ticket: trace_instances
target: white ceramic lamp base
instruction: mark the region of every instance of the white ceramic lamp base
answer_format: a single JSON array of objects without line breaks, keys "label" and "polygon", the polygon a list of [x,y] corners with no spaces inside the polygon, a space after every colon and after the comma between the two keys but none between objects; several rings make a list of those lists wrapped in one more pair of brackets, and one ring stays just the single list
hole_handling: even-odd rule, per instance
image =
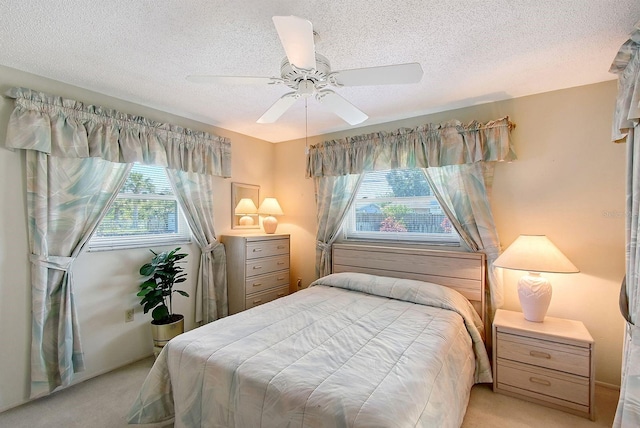
[{"label": "white ceramic lamp base", "polygon": [[542,276],[538,273],[531,272],[519,279],[517,289],[522,310],[526,320],[534,322],[543,322],[551,300],[552,292],[550,281]]},{"label": "white ceramic lamp base", "polygon": [[251,216],[245,215],[246,216],[242,216],[239,220],[239,225],[244,226],[254,225],[254,220]]},{"label": "white ceramic lamp base", "polygon": [[273,216],[268,216],[263,219],[263,226],[266,234],[274,234],[276,230],[278,223],[277,219]]}]

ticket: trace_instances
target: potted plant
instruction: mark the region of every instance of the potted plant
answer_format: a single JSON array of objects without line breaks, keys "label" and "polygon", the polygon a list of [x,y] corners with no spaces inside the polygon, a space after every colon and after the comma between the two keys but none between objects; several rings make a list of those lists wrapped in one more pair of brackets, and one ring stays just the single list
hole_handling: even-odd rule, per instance
[{"label": "potted plant", "polygon": [[145,314],[152,310],[152,332],[155,347],[161,348],[172,338],[184,332],[184,315],[173,313],[172,299],[174,292],[189,298],[189,295],[185,291],[174,289],[174,285],[186,281],[186,276],[181,265],[188,254],[179,252],[181,248],[179,247],[171,251],[156,253],[150,249],[154,256],[149,263],[144,264],[140,269],[140,275],[148,277],[140,286],[140,290],[136,295],[141,298],[140,304],[144,307]]}]

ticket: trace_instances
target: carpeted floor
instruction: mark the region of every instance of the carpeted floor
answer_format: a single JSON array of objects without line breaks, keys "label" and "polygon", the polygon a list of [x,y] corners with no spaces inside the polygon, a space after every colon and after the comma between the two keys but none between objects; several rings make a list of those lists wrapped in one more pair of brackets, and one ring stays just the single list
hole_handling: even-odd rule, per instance
[{"label": "carpeted floor", "polygon": [[[21,427],[38,428],[106,428],[127,427],[126,415],[153,361],[151,357],[138,362],[13,409],[0,414],[0,427],[7,428]],[[489,427],[507,427],[511,428],[542,427],[549,428],[562,427],[581,428],[611,427],[618,397],[618,391],[596,386],[596,422],[590,420],[509,397],[493,393],[489,385],[476,385],[472,390],[470,402],[462,427],[466,428]],[[166,428],[174,426],[170,423],[137,426],[141,427]]]}]

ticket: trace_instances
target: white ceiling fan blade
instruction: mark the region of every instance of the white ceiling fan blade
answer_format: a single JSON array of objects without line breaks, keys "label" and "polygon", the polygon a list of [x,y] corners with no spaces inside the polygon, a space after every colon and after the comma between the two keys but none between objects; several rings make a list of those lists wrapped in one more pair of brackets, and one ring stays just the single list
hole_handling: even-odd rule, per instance
[{"label": "white ceiling fan blade", "polygon": [[287,56],[289,63],[300,69],[310,70],[316,68],[315,52],[315,48],[312,23],[305,19],[293,16],[273,16],[273,21]]},{"label": "white ceiling fan blade", "polygon": [[272,123],[278,120],[296,101],[298,97],[296,92],[292,92],[284,95],[271,106],[257,121],[257,123]]},{"label": "white ceiling fan blade", "polygon": [[281,79],[269,77],[236,76],[227,76],[205,75],[190,75],[185,78],[190,82],[199,83],[204,83],[237,84],[251,85],[270,84],[278,83]]},{"label": "white ceiling fan blade", "polygon": [[377,85],[418,83],[421,79],[423,74],[422,66],[418,63],[407,63],[405,64],[400,64],[384,66],[344,70],[333,73],[331,77],[339,86],[354,86]]},{"label": "white ceiling fan blade", "polygon": [[335,92],[330,90],[322,90],[317,93],[316,98],[319,102],[327,107],[331,111],[340,117],[351,125],[355,125],[361,123],[366,120],[368,116],[344,98]]}]

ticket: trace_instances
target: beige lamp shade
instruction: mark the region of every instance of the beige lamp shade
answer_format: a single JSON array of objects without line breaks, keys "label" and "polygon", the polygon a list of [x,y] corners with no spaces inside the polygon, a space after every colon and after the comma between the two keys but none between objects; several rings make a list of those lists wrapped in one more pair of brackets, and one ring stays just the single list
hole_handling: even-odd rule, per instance
[{"label": "beige lamp shade", "polygon": [[284,214],[276,198],[265,198],[259,208],[258,213],[266,216],[263,220],[263,225],[264,229],[267,234],[271,234],[275,233],[277,227],[278,221],[274,216],[284,215]]},{"label": "beige lamp shade", "polygon": [[280,215],[284,215],[284,214],[276,198],[265,198],[259,208],[258,213],[262,215],[273,216]]},{"label": "beige lamp shade", "polygon": [[494,261],[494,266],[503,268],[533,272],[566,273],[575,273],[579,272],[576,266],[544,235],[521,235]]},{"label": "beige lamp shade", "polygon": [[534,322],[543,322],[545,316],[551,300],[552,292],[550,281],[540,275],[540,272],[559,273],[576,273],[580,271],[545,235],[521,235],[494,261],[494,266],[508,269],[528,271],[529,273],[521,277],[518,283],[518,295],[525,319]]},{"label": "beige lamp shade", "polygon": [[242,198],[236,206],[234,211],[235,215],[242,216],[239,220],[239,225],[245,226],[254,225],[254,220],[252,215],[256,215],[258,210],[255,204],[252,199],[248,198]]}]

